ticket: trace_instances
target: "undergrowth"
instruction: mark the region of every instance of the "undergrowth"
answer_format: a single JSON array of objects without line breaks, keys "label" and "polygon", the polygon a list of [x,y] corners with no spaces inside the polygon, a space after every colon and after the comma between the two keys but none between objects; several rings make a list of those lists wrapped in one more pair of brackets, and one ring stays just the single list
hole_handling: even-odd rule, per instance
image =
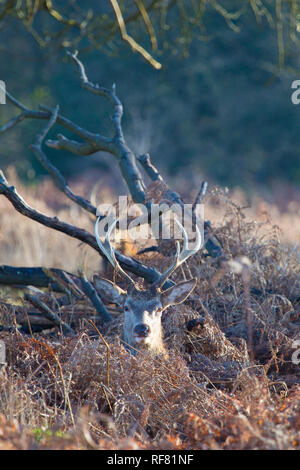
[{"label": "undergrowth", "polygon": [[[163,322],[165,342],[170,352],[169,359],[141,352],[134,358],[120,343],[119,337],[122,323],[122,314],[112,307],[113,322],[108,326],[99,325],[93,309],[88,300],[66,306],[55,305],[55,293],[44,290],[41,294],[45,302],[52,302],[61,318],[76,327],[76,337],[66,339],[55,327],[38,334],[22,333],[17,327],[19,309],[25,314],[33,307],[26,303],[21,292],[1,288],[0,324],[12,327],[11,331],[0,331],[0,338],[5,342],[7,363],[0,368],[0,449],[300,449],[300,366],[292,362],[295,340],[299,338],[300,314],[300,269],[298,248],[278,227],[276,220],[263,220],[259,211],[244,208],[243,198],[235,197],[219,190],[213,190],[207,197],[206,207],[215,235],[225,251],[222,260],[212,259],[203,250],[174,275],[174,281],[197,275],[198,281],[195,291],[183,305],[169,308],[164,314]],[[2,264],[20,265],[45,265],[74,271],[88,265],[88,274],[104,269],[90,248],[84,248],[65,236],[43,228],[15,213],[6,200],[0,200],[1,210],[0,216]],[[73,211],[58,198],[53,204],[53,187],[47,182],[33,192],[17,184],[19,192],[35,206],[92,231],[92,220],[79,210]],[[171,261],[167,255],[148,253],[136,257],[146,263],[160,268]],[[300,218],[294,217],[293,224],[300,227]],[[98,328],[88,321],[89,317],[96,321]]]}]

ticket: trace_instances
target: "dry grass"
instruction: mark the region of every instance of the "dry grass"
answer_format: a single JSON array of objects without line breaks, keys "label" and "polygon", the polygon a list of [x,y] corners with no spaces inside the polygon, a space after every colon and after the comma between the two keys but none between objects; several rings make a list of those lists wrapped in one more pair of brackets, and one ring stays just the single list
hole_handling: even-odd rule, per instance
[{"label": "dry grass", "polygon": [[[119,343],[122,315],[115,313],[113,324],[102,330],[109,348],[85,319],[95,313],[87,301],[59,312],[66,321],[76,321],[77,333],[75,338],[62,338],[55,329],[43,334],[0,333],[7,347],[7,365],[0,368],[0,449],[256,449],[300,449],[300,366],[292,364],[293,340],[299,338],[300,314],[300,275],[299,252],[295,244],[300,231],[300,204],[295,202],[282,214],[277,206],[255,201],[251,209],[243,210],[244,196],[237,192],[230,196],[214,189],[207,198],[206,216],[211,222],[229,260],[220,265],[210,258],[196,256],[176,275],[177,279],[196,275],[199,280],[196,290],[184,305],[170,308],[163,318],[166,343],[170,352],[169,360],[142,353],[135,359]],[[102,265],[92,251],[63,235],[39,226],[17,214],[4,199],[0,199],[1,264],[58,267],[74,272],[85,264],[89,274],[100,269]],[[50,183],[46,182],[33,191],[17,185],[19,191],[30,204],[49,214],[56,212],[60,218],[92,231],[92,220],[77,208],[71,210],[67,201],[55,191]],[[156,266],[170,261],[162,256],[146,254],[140,258]],[[0,304],[1,319],[12,322],[18,306],[12,307],[10,312]],[[247,345],[251,336],[254,361],[250,362]],[[12,296],[1,287],[1,298],[7,302]],[[231,260],[235,260],[237,269],[242,266],[241,274],[233,273]],[[243,265],[243,256],[250,260],[250,266]],[[107,189],[106,198],[114,198]],[[48,300],[53,294],[44,293]]]}]

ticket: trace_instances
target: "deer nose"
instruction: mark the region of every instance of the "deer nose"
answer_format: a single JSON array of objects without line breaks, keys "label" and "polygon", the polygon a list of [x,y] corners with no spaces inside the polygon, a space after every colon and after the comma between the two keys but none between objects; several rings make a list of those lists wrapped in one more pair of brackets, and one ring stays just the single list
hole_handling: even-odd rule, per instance
[{"label": "deer nose", "polygon": [[135,326],[134,331],[135,335],[137,335],[139,337],[147,337],[150,331],[150,328],[145,324],[139,324]]}]

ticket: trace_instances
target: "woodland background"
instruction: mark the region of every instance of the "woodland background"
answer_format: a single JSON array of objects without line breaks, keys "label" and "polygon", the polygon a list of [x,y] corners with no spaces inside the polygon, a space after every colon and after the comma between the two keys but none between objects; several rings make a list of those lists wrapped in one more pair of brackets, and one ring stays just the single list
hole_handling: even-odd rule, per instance
[{"label": "woodland background", "polygon": [[[198,173],[221,185],[240,186],[253,193],[258,187],[265,193],[279,184],[299,186],[299,151],[300,135],[298,127],[300,108],[291,103],[291,82],[300,77],[298,24],[299,18],[299,3],[295,1],[228,0],[224,1],[121,1],[120,5],[124,20],[128,19],[128,33],[163,66],[158,71],[122,38],[111,1],[84,1],[0,2],[0,78],[6,82],[7,89],[33,109],[40,102],[53,106],[59,103],[65,115],[93,130],[110,131],[109,108],[78,88],[77,77],[64,52],[77,48],[91,79],[109,86],[114,82],[125,106],[124,129],[128,142],[138,154],[149,151],[155,164],[172,175]],[[0,161],[2,166],[13,163],[24,180],[35,181],[43,172],[28,148],[39,123],[27,122],[1,137]],[[99,154],[86,159],[49,150],[52,161],[69,177],[90,169],[114,169],[111,159]],[[0,122],[5,122],[16,111],[9,106],[1,106]],[[151,27],[145,22],[139,8],[142,3],[146,8]]]}]

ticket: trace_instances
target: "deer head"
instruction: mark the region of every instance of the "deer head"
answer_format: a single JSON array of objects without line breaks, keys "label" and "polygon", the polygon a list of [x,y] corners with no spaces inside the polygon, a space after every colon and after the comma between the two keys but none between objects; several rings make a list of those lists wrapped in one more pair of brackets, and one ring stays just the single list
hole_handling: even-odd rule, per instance
[{"label": "deer head", "polygon": [[188,238],[184,229],[175,217],[175,220],[183,232],[184,241],[182,252],[178,240],[176,254],[173,262],[169,268],[161,275],[157,282],[145,289],[141,289],[125,271],[121,267],[117,261],[112,247],[110,241],[110,236],[118,220],[115,220],[109,227],[107,231],[104,243],[101,242],[98,232],[98,219],[95,225],[95,234],[98,245],[114,268],[120,271],[130,283],[130,288],[126,291],[117,286],[110,281],[102,278],[97,275],[94,276],[94,284],[104,301],[116,304],[122,308],[124,313],[123,335],[122,340],[131,350],[134,355],[138,349],[145,348],[156,354],[165,353],[162,334],[162,326],[161,322],[162,312],[170,306],[184,302],[191,293],[195,287],[197,282],[196,278],[181,282],[173,286],[166,290],[161,290],[164,283],[177,268],[185,261],[199,250],[201,246],[201,236],[198,228],[196,225],[196,239],[195,248],[191,250],[188,249]]}]

